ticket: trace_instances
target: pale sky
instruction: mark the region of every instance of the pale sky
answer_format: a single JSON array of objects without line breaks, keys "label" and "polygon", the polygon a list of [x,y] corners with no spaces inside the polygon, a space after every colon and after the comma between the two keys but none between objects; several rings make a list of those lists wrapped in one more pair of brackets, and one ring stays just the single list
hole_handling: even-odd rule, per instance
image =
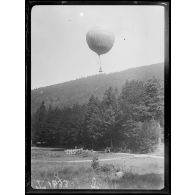
[{"label": "pale sky", "polygon": [[134,6],[130,5],[120,6],[98,6],[94,5],[88,6],[78,5],[80,6],[61,5],[57,6],[51,5],[41,5],[32,7],[31,24],[31,89],[55,84],[91,75],[98,74],[99,67],[97,54],[90,50],[86,42],[86,34],[89,29],[95,26],[105,26],[113,32],[115,36],[115,42],[112,49],[106,54],[101,56],[102,66],[104,73],[116,72],[130,68],[162,62],[164,62],[164,7],[160,6]]}]

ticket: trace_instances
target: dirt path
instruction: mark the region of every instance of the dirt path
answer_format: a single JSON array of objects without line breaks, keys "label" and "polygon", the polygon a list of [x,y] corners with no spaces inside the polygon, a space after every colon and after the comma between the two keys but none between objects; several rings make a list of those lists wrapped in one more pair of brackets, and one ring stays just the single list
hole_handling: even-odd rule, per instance
[{"label": "dirt path", "polygon": [[[164,157],[162,156],[149,155],[141,154],[133,154],[121,153],[117,153],[120,154],[126,155],[126,157],[111,158],[105,159],[99,159],[100,163],[102,161],[107,161],[116,160],[125,159],[129,157],[138,158],[151,158],[164,159]],[[79,160],[63,161],[45,161],[45,162],[49,162],[64,163],[78,163],[87,162],[91,162],[91,160],[87,159],[89,160]],[[43,160],[32,160],[35,162],[44,162]]]},{"label": "dirt path", "polygon": [[138,158],[146,157],[147,158],[151,158],[164,159],[164,156],[161,156],[149,154],[135,154],[121,153],[116,153],[119,154],[123,154],[124,155],[133,157]]}]

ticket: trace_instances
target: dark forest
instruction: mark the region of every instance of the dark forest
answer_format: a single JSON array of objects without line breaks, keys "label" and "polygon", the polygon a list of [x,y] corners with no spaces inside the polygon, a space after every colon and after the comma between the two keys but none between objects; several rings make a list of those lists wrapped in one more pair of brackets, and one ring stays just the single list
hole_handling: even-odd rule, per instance
[{"label": "dark forest", "polygon": [[31,117],[31,141],[33,146],[56,147],[70,148],[81,147],[88,149],[102,150],[106,147],[111,147],[111,151],[126,151],[138,153],[143,153],[152,152],[158,144],[159,140],[163,141],[164,129],[164,87],[162,83],[159,79],[153,78],[146,81],[126,81],[119,93],[117,88],[110,87],[105,91],[102,99],[99,98],[93,95],[89,98],[88,102],[84,104],[75,104],[71,106],[58,107],[54,107],[51,105],[45,105],[44,100]]}]

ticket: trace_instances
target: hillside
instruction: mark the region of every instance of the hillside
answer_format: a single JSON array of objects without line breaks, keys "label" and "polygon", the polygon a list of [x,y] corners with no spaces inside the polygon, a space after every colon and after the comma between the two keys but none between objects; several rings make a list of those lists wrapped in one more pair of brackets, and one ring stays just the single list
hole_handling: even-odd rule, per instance
[{"label": "hillside", "polygon": [[144,81],[150,78],[155,77],[161,80],[164,80],[164,63],[155,64],[146,66],[132,68],[119,72],[107,74],[101,74],[75,80],[40,88],[32,90],[31,93],[31,113],[34,113],[40,105],[42,101],[45,101],[46,106],[47,105],[57,106],[61,107],[65,105],[69,106],[75,103],[81,104],[86,103],[91,95],[97,96],[98,98],[102,98],[103,94],[107,88],[111,86],[118,89],[120,91],[126,80],[140,80]]}]

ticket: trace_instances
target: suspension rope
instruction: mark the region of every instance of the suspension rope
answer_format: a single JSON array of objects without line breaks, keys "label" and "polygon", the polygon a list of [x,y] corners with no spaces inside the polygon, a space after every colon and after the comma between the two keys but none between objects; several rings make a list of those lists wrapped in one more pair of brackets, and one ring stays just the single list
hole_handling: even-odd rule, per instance
[{"label": "suspension rope", "polygon": [[99,59],[99,64],[100,68],[99,66],[99,72],[103,72],[102,69],[101,64],[101,60],[100,55],[98,55]]}]

